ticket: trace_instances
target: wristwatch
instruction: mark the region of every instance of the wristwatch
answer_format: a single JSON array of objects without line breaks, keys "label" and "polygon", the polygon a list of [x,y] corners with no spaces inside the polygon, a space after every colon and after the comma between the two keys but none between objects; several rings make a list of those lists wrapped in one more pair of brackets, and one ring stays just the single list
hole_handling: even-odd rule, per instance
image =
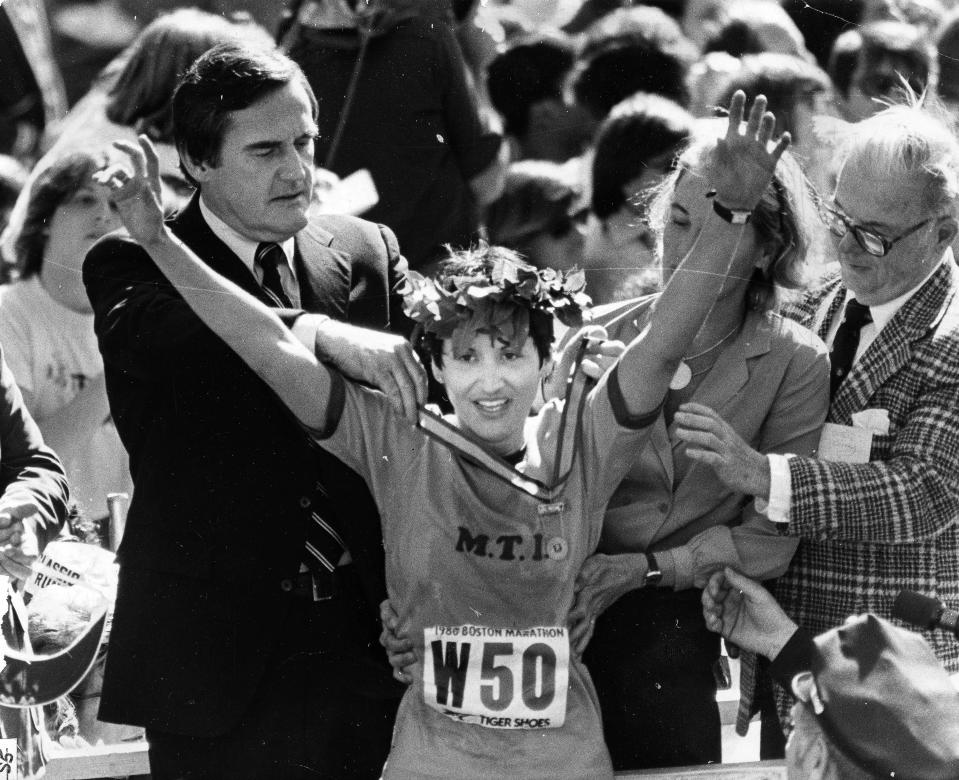
[{"label": "wristwatch", "polygon": [[714,211],[723,219],[729,223],[735,225],[743,225],[749,222],[752,215],[752,210],[730,209],[723,205],[713,197],[712,203]]},{"label": "wristwatch", "polygon": [[647,563],[647,571],[644,578],[644,587],[652,587],[658,585],[661,581],[663,577],[663,573],[658,564],[653,554],[647,551],[645,555]]}]

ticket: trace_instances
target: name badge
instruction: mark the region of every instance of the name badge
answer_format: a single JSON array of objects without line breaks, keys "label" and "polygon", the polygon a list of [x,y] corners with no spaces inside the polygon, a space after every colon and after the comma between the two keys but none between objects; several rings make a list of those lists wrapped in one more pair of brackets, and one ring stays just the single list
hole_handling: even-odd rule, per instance
[{"label": "name badge", "polygon": [[831,423],[825,423],[822,432],[817,455],[818,459],[852,463],[869,463],[873,435],[872,431],[862,428]]},{"label": "name badge", "polygon": [[491,728],[512,729],[558,728],[564,724],[569,680],[569,639],[566,627],[537,627],[525,629],[504,629],[473,625],[435,626],[424,629],[423,696],[427,704],[452,719]]}]

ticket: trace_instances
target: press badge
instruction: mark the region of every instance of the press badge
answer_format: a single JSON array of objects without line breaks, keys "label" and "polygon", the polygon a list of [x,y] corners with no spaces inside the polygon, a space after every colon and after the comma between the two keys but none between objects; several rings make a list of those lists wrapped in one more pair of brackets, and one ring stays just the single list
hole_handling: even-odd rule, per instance
[{"label": "press badge", "polygon": [[505,629],[473,625],[433,626],[424,629],[423,696],[427,704],[452,719],[489,728],[516,729],[558,728],[564,724],[569,680],[569,639],[566,627],[538,627],[523,629]]},{"label": "press badge", "polygon": [[851,463],[869,463],[873,435],[872,431],[862,428],[831,423],[824,423],[817,454],[818,459]]}]

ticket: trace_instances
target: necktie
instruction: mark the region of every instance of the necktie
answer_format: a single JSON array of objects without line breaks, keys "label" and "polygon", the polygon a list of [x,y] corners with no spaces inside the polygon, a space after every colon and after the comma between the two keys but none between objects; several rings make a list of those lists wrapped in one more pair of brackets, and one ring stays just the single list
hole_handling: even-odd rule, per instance
[{"label": "necktie", "polygon": [[[304,562],[313,574],[315,599],[331,597],[333,584],[331,576],[347,548],[345,543],[337,531],[319,511],[325,500],[325,493],[318,482],[315,496],[312,501],[308,497],[302,504],[311,510],[306,533]],[[255,261],[262,270],[262,287],[275,305],[281,308],[292,308],[292,303],[282,286],[278,268],[279,263],[286,263],[286,258],[281,247],[274,242],[263,242],[258,245],[255,255]]]},{"label": "necktie", "polygon": [[853,364],[860,339],[860,329],[873,320],[868,306],[862,305],[854,298],[849,300],[846,306],[843,320],[835,336],[830,354],[831,369],[830,386],[830,397],[834,397],[844,379],[848,374]]},{"label": "necktie", "polygon": [[271,242],[263,242],[258,245],[255,255],[255,263],[260,266],[263,275],[261,285],[268,295],[273,301],[275,306],[282,308],[292,308],[292,302],[284,290],[281,281],[278,267],[280,263],[286,264],[286,258],[282,249],[278,244]]}]

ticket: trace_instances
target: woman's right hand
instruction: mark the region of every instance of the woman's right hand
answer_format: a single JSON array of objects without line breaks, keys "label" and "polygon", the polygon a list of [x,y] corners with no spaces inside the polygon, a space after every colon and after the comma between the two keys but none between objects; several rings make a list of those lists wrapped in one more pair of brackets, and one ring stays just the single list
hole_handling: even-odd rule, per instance
[{"label": "woman's right hand", "polygon": [[404,635],[397,634],[398,616],[392,607],[390,600],[386,599],[380,605],[380,614],[382,629],[379,639],[381,645],[386,649],[388,660],[393,669],[393,676],[399,681],[408,685],[413,682],[412,667],[416,660],[412,641]]},{"label": "woman's right hand", "polygon": [[752,106],[745,127],[743,121],[746,98],[744,91],[737,90],[731,98],[726,136],[719,139],[711,155],[709,167],[710,183],[716,192],[715,200],[730,209],[752,210],[756,207],[772,178],[777,163],[791,140],[788,132],[782,134],[774,146],[770,147],[775,126],[775,115],[765,110],[768,103],[764,95],[757,96]]}]

